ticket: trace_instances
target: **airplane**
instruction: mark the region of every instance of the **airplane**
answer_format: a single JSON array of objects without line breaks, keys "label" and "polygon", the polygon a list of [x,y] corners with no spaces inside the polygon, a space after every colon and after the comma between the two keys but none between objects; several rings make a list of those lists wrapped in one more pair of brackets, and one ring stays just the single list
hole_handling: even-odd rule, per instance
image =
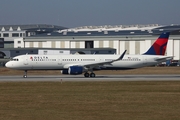
[{"label": "airplane", "polygon": [[63,74],[78,75],[84,73],[84,77],[94,77],[96,76],[94,72],[92,71],[99,70],[117,70],[132,69],[144,67],[148,66],[157,65],[157,64],[173,58],[173,56],[164,56],[165,54],[166,48],[168,41],[169,36],[170,32],[164,32],[166,33],[162,33],[149,49],[148,51],[143,54],[137,55],[125,55],[126,51],[126,50],[120,55],[108,55],[90,54],[76,55],[78,54],[70,55],[38,55],[32,54],[20,55],[15,57],[6,63],[5,66],[12,69],[23,70],[24,72],[23,78],[27,78],[27,71],[30,70],[61,70],[62,75]]}]

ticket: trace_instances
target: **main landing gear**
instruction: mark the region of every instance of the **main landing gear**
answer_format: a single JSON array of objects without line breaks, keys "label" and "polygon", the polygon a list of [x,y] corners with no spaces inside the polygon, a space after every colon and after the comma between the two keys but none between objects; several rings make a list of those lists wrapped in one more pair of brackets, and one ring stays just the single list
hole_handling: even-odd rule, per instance
[{"label": "main landing gear", "polygon": [[27,70],[25,70],[24,73],[23,78],[27,78]]},{"label": "main landing gear", "polygon": [[85,74],[84,72],[84,77],[95,77],[95,73],[93,73],[93,72],[89,74],[87,71]]}]

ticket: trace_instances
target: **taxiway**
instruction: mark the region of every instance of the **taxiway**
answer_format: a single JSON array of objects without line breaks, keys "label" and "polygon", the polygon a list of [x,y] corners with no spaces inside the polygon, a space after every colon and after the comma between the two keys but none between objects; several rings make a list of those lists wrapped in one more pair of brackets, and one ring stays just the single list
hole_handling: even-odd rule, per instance
[{"label": "taxiway", "polygon": [[53,82],[60,81],[62,82],[67,81],[180,81],[180,75],[98,75],[94,78],[86,78],[82,75],[44,75],[30,75],[26,78],[21,77],[23,76],[0,76],[0,82],[16,82],[39,81],[55,81]]}]

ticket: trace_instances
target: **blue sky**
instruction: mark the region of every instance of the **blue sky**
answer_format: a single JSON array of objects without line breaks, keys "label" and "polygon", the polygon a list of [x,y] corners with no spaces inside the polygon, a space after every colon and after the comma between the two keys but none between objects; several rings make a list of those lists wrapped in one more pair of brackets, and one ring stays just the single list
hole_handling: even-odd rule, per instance
[{"label": "blue sky", "polygon": [[1,0],[0,5],[0,25],[13,24],[47,24],[58,25],[68,27],[76,27],[90,25],[121,25],[144,24],[156,24],[165,25],[176,24],[180,24],[180,0]]}]

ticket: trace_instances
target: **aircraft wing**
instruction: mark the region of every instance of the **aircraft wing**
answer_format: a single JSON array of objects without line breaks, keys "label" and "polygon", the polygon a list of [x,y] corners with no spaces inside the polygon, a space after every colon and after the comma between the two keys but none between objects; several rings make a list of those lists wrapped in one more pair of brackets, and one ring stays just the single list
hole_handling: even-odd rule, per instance
[{"label": "aircraft wing", "polygon": [[116,61],[122,60],[127,50],[126,50],[119,56],[120,57],[114,60],[102,62],[98,62],[94,63],[85,64],[82,66],[89,68],[98,66],[102,66],[106,64],[110,64]]},{"label": "aircraft wing", "polygon": [[78,64],[68,64],[64,66],[64,68],[68,68],[70,66],[82,66],[86,68],[92,68],[102,66],[106,64],[110,64],[116,61],[122,60],[127,50],[126,50],[119,56],[120,57],[114,60],[109,61],[97,62],[90,63],[86,63],[82,64],[84,63]]}]

